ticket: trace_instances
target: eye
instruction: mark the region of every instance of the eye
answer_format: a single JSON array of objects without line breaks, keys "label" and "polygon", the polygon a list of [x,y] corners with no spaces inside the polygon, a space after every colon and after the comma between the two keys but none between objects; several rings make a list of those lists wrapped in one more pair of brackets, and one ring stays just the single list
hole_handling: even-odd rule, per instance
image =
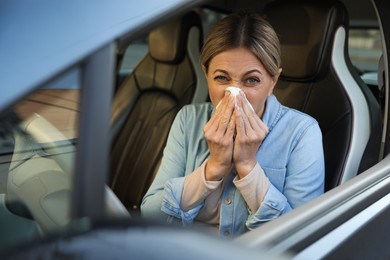
[{"label": "eye", "polygon": [[251,85],[255,85],[261,82],[260,81],[258,78],[254,77],[250,77],[246,79],[245,82],[247,84]]},{"label": "eye", "polygon": [[214,81],[215,80],[221,83],[224,83],[229,81],[227,77],[222,75],[218,75],[214,77]]}]

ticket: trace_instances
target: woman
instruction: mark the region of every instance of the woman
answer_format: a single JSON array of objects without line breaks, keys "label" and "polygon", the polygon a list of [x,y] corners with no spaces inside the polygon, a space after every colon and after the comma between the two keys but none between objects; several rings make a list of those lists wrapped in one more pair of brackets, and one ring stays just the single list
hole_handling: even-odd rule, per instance
[{"label": "woman", "polygon": [[[280,48],[278,39],[272,27],[258,15],[248,13],[230,14],[214,26],[205,42],[201,57],[201,61],[208,84],[211,103],[199,104],[185,106],[178,114],[172,126],[160,168],[153,183],[144,198],[141,208],[143,216],[181,221],[185,227],[197,222],[208,224],[216,229],[221,236],[235,237],[283,214],[322,194],[324,187],[324,163],[321,132],[317,122],[309,116],[298,111],[282,106],[272,93],[281,71]],[[236,97],[226,89],[231,86],[236,86],[241,90]]]}]

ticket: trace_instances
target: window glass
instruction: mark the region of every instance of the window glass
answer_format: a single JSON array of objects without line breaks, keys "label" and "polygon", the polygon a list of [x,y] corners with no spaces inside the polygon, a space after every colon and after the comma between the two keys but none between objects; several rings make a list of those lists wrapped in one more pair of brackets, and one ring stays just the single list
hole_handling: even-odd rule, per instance
[{"label": "window glass", "polygon": [[201,16],[203,28],[203,32],[205,37],[207,36],[212,27],[216,22],[220,20],[226,16],[226,14],[209,9],[200,9],[199,12]]},{"label": "window glass", "polygon": [[131,73],[133,70],[141,60],[146,54],[148,51],[148,44],[146,36],[145,38],[140,39],[132,42],[126,49],[123,55],[119,70],[119,73],[121,77],[123,77]]},{"label": "window glass", "polygon": [[77,140],[79,107],[79,73],[77,69],[68,73],[57,80],[37,90],[17,103],[10,109],[0,114],[0,184],[0,231],[1,241],[0,251],[4,251],[20,244],[43,238],[52,233],[65,228],[70,222],[69,212],[72,177],[74,165],[74,158],[76,151],[75,144]]},{"label": "window glass", "polygon": [[352,62],[361,74],[369,72],[377,72],[378,65],[379,59],[382,53],[380,34],[379,29],[350,29],[349,36],[349,54]]},{"label": "window glass", "polygon": [[380,32],[378,29],[351,28],[350,30],[349,43],[349,53],[351,61],[363,80],[371,90],[373,94],[376,97],[383,110],[384,106],[384,98],[383,93],[381,90],[381,86],[378,86],[378,71],[379,61],[382,55],[381,39]]}]

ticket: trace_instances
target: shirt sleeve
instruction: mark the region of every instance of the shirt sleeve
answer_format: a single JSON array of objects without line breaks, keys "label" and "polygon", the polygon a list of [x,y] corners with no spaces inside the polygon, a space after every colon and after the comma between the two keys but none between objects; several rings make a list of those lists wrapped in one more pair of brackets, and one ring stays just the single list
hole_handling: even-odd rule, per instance
[{"label": "shirt sleeve", "polygon": [[[322,142],[322,134],[317,123],[308,126],[298,138],[285,170],[286,174],[285,183],[282,191],[279,190],[271,183],[263,201],[256,212],[250,212],[246,224],[249,230],[251,230],[266,222],[270,221],[315,198],[324,193],[324,160]],[[282,171],[279,169],[269,169],[262,167],[265,173],[272,171]]]},{"label": "shirt sleeve", "polygon": [[257,163],[250,173],[248,175],[241,179],[238,178],[238,174],[234,179],[233,182],[240,192],[249,208],[251,212],[256,212],[259,208],[265,197],[270,185],[269,179],[268,179],[263,170],[258,163]]},{"label": "shirt sleeve", "polygon": [[205,177],[205,167],[208,160],[207,160],[192,173],[186,176],[184,183],[184,186],[180,206],[184,211],[188,211],[190,209],[195,207],[202,202],[216,189],[221,186],[222,180],[218,181],[207,181]]},{"label": "shirt sleeve", "polygon": [[206,181],[205,176],[205,169],[206,161],[192,173],[183,178],[174,178],[167,181],[165,185],[162,205],[161,210],[169,215],[182,220],[183,226],[191,226],[194,220],[202,209],[202,215],[208,217],[205,219],[213,219],[213,216],[218,213],[218,209],[215,207],[210,207],[210,203],[216,204],[215,202],[219,200],[222,187],[221,185],[222,181]]}]

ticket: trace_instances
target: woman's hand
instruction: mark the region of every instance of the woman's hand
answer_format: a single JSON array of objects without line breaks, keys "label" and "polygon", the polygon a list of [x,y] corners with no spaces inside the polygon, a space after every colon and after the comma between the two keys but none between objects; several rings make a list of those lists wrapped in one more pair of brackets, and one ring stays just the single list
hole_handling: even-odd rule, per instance
[{"label": "woman's hand", "polygon": [[232,96],[231,97],[230,92],[226,92],[224,97],[215,113],[203,129],[205,138],[207,140],[210,152],[210,156],[205,169],[205,174],[206,180],[211,181],[221,180],[226,175],[230,174],[233,162],[233,140],[235,129],[235,119],[233,114],[235,103]]},{"label": "woman's hand", "polygon": [[253,169],[257,162],[256,157],[257,152],[262,142],[268,133],[269,129],[249,105],[242,93],[235,98],[237,98],[234,111],[234,115],[236,126],[236,135],[234,143],[233,161],[235,165],[239,178],[245,177]]}]

